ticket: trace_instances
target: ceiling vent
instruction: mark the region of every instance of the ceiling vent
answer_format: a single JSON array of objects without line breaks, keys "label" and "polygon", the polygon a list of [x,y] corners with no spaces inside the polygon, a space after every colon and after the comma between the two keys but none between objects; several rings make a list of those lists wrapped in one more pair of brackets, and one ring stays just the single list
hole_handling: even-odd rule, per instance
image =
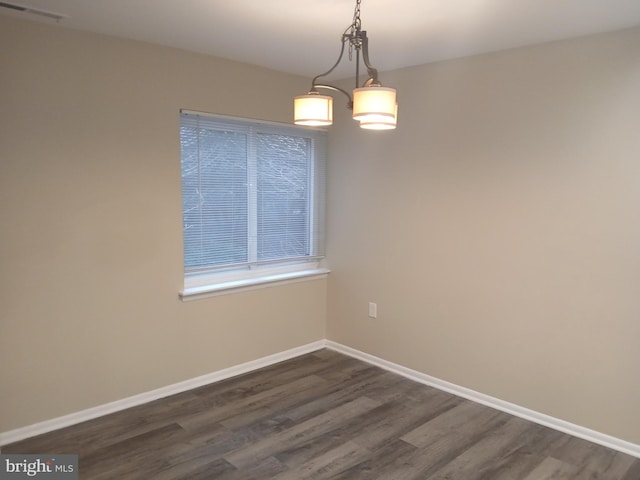
[{"label": "ceiling vent", "polygon": [[69,18],[69,15],[61,14],[49,11],[34,7],[12,3],[4,2],[0,2],[0,8],[3,8],[28,14],[44,17],[58,21]]}]

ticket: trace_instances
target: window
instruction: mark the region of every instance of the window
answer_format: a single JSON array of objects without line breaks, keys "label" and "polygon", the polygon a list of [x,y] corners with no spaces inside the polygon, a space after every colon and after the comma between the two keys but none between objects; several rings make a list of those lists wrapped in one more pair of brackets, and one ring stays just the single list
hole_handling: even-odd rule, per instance
[{"label": "window", "polygon": [[207,294],[277,281],[289,281],[307,276],[325,275],[328,271],[321,266],[324,255],[324,196],[326,133],[320,130],[201,114],[182,111],[180,125],[185,286],[182,297]]}]

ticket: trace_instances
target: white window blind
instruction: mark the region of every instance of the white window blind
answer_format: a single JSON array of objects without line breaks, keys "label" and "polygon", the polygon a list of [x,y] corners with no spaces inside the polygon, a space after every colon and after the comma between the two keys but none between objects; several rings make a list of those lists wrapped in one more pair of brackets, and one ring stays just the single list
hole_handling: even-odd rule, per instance
[{"label": "white window blind", "polygon": [[237,271],[260,275],[262,269],[284,266],[306,268],[304,264],[317,261],[324,256],[324,208],[326,133],[318,130],[181,111],[180,127],[185,275]]}]

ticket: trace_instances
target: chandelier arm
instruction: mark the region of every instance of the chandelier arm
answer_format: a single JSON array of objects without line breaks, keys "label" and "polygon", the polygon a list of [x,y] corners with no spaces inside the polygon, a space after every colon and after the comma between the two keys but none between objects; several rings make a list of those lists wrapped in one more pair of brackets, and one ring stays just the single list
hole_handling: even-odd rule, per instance
[{"label": "chandelier arm", "polygon": [[331,85],[325,84],[314,84],[314,88],[318,88],[330,90],[340,92],[344,94],[348,99],[347,109],[353,109],[353,102],[351,94],[342,88]]},{"label": "chandelier arm", "polygon": [[365,85],[370,85],[379,86],[381,85],[378,79],[378,72],[376,68],[372,66],[369,59],[368,44],[368,38],[365,31],[360,31],[360,38],[362,45],[362,50],[363,60],[366,67],[369,75],[369,79],[365,83]]},{"label": "chandelier arm", "polygon": [[333,72],[340,63],[343,57],[345,48],[345,43],[349,37],[344,33],[341,40],[341,48],[340,53],[337,60],[333,66],[327,71],[314,77],[312,81],[312,90],[316,85],[316,81],[320,78],[328,75]]}]

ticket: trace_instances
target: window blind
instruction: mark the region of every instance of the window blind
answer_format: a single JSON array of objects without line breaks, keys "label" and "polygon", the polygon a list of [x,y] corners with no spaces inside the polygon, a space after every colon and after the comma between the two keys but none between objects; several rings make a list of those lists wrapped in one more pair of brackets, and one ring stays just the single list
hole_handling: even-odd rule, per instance
[{"label": "window blind", "polygon": [[251,270],[261,266],[287,263],[316,261],[324,256],[324,208],[326,145],[326,132],[299,127],[182,112],[180,130],[183,209],[184,266],[187,273],[237,269]]}]

